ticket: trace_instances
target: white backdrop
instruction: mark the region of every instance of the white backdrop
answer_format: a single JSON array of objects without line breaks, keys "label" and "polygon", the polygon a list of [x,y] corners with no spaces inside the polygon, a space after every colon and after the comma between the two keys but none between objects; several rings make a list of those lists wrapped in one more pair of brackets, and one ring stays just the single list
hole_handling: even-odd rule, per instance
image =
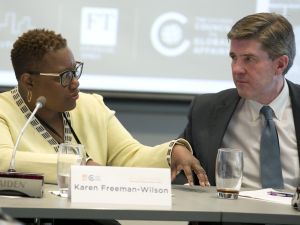
[{"label": "white backdrop", "polygon": [[[228,54],[229,45],[226,35],[232,25],[243,16],[256,12],[267,11],[277,12],[283,14],[293,23],[298,46],[300,43],[300,0],[294,0],[225,0],[212,0],[208,1],[190,0],[128,0],[124,1],[114,0],[53,0],[49,1],[41,0],[29,0],[25,1],[13,0],[0,0],[0,86],[12,86],[16,84],[10,60],[10,51],[12,44],[21,33],[35,27],[52,29],[66,37],[76,59],[84,62],[84,72],[80,81],[82,89],[90,89],[108,91],[122,91],[131,92],[193,94],[198,93],[214,92],[234,86],[231,80],[230,61]],[[297,56],[294,66],[287,76],[296,83],[300,83],[300,60]]]}]

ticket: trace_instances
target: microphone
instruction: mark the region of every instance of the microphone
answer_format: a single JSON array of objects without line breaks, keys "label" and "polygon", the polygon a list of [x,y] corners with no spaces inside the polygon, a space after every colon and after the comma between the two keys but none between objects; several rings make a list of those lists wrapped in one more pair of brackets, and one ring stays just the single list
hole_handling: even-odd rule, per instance
[{"label": "microphone", "polygon": [[46,98],[43,96],[39,96],[36,101],[36,105],[33,112],[32,113],[21,130],[19,134],[15,145],[12,153],[12,157],[10,162],[10,166],[9,167],[8,172],[16,172],[15,167],[15,157],[17,148],[19,144],[19,142],[26,128],[31,121],[34,116],[38,110],[44,106],[46,102]]},{"label": "microphone", "polygon": [[15,162],[16,152],[21,138],[25,130],[38,110],[44,106],[46,102],[46,98],[43,96],[39,96],[36,101],[36,105],[33,111],[18,135],[16,143],[12,152],[12,155],[8,171],[6,172],[0,172],[0,195],[12,195],[32,197],[42,197],[43,193],[44,174],[28,173],[24,173],[16,172],[15,166]]}]

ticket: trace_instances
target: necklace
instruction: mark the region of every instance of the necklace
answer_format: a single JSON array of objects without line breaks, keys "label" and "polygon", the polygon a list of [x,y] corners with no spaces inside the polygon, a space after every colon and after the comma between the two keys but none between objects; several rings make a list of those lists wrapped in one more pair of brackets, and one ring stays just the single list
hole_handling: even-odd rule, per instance
[{"label": "necklace", "polygon": [[59,143],[59,144],[64,142],[64,137],[63,137],[52,127],[46,122],[36,115],[35,117],[39,120],[41,124],[49,130],[59,138],[59,140],[56,139],[56,141],[60,142]]},{"label": "necklace", "polygon": [[[60,143],[59,144],[63,142],[64,142],[64,138],[52,127],[46,122],[37,116],[36,117],[40,122],[40,123],[54,134],[60,139],[60,141],[56,140]],[[73,136],[78,144],[82,144],[81,143],[73,128],[72,127],[70,122],[67,117],[65,113],[62,113],[63,117],[66,121],[70,129]]]}]

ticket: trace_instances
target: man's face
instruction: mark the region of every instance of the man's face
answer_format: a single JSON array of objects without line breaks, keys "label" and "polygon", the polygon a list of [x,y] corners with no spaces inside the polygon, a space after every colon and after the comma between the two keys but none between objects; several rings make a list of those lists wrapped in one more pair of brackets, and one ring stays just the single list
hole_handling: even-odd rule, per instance
[{"label": "man's face", "polygon": [[283,79],[282,72],[280,69],[281,65],[280,57],[274,60],[270,59],[268,53],[261,48],[261,44],[257,41],[252,39],[246,40],[242,40],[232,39],[230,47],[230,56],[232,60],[231,64],[233,80],[240,96],[246,99],[250,99],[261,103],[262,104],[267,104],[271,102],[280,92],[282,88],[283,83]]}]

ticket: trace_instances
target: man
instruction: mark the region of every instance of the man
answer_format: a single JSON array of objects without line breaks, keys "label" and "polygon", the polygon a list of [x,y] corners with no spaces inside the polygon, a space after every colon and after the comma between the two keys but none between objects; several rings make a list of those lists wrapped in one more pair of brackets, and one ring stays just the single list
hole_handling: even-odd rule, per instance
[{"label": "man", "polygon": [[277,130],[279,142],[281,170],[284,185],[278,187],[294,190],[299,183],[300,129],[300,86],[293,83],[285,78],[285,75],[292,66],[296,51],[294,32],[292,26],[287,19],[281,15],[273,13],[257,13],[243,18],[236,23],[227,35],[230,42],[230,51],[232,75],[236,88],[222,91],[214,94],[204,94],[196,97],[193,102],[190,111],[186,128],[181,136],[190,142],[196,156],[207,173],[211,185],[215,185],[215,161],[218,148],[227,147],[242,149],[244,154],[244,170],[242,186],[259,188],[268,186],[262,184],[262,163],[260,158],[261,144],[261,134],[266,121],[260,111],[263,106],[270,106],[273,111],[273,119]]}]

